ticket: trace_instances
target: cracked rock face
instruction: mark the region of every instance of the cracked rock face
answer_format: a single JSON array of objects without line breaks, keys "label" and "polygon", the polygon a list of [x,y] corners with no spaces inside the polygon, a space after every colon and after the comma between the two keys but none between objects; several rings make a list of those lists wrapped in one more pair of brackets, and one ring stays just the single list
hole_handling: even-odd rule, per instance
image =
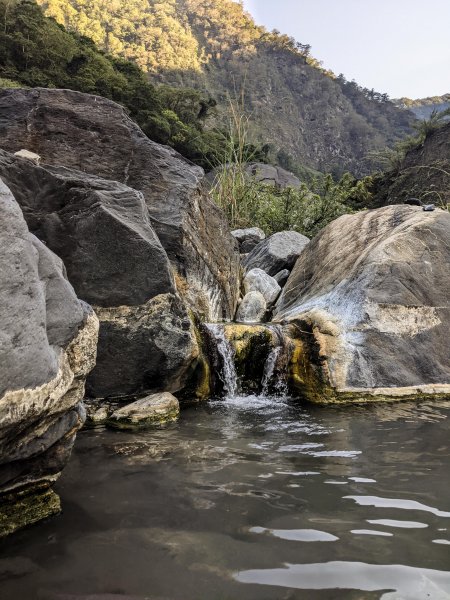
[{"label": "cracked rock face", "polygon": [[76,433],[84,421],[85,413],[81,403],[86,376],[95,365],[98,330],[98,319],[88,305],[78,300],[72,287],[67,280],[62,262],[28,230],[20,208],[7,186],[0,179],[0,212],[2,219],[0,234],[0,324],[0,537],[59,511],[59,500],[49,486],[59,475],[69,457]]},{"label": "cracked rock face", "polygon": [[190,307],[207,320],[229,319],[233,317],[238,299],[239,259],[236,243],[229,232],[225,217],[208,197],[203,185],[204,175],[203,170],[187,161],[172,149],[152,142],[126,114],[121,106],[104,98],[67,90],[31,89],[0,90],[0,144],[3,149],[13,153],[23,148],[41,155],[43,164],[66,167],[122,183],[141,192],[153,227],[176,272],[178,285]]},{"label": "cracked rock face", "polygon": [[302,330],[311,332],[304,338],[320,376],[329,388],[323,392],[331,399],[418,397],[429,394],[450,395],[450,356],[448,342],[450,323],[450,214],[443,210],[427,213],[414,206],[397,205],[341,217],[326,227],[306,248],[298,260],[277,304],[275,320],[300,323]]},{"label": "cracked rock face", "polygon": [[101,323],[96,367],[88,378],[87,391],[91,397],[117,397],[162,390],[177,391],[185,385],[192,365],[198,355],[198,347],[194,329],[184,304],[178,295],[170,261],[153,229],[142,194],[125,185],[62,167],[40,167],[0,150],[0,174],[11,188],[24,212],[29,228],[64,261],[68,277],[79,297],[93,305]]}]

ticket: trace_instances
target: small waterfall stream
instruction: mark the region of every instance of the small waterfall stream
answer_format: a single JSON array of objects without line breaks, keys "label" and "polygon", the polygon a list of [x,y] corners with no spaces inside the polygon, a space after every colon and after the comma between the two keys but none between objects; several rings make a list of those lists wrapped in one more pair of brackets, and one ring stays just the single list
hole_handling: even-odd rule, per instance
[{"label": "small waterfall stream", "polygon": [[222,324],[207,324],[206,326],[212,337],[216,343],[217,351],[222,361],[222,369],[218,374],[223,384],[224,390],[227,397],[232,398],[236,397],[238,390],[238,379],[235,364],[235,353],[231,343],[226,339],[224,327]]},{"label": "small waterfall stream", "polygon": [[[288,369],[291,356],[291,348],[289,342],[284,335],[281,325],[267,324],[266,328],[270,335],[271,342],[267,344],[267,355],[262,357],[260,372],[255,379],[254,384],[262,397],[279,397],[288,395]],[[226,324],[205,324],[214,344],[217,357],[217,375],[222,383],[225,397],[229,399],[236,398],[242,393],[248,393],[247,385],[241,381],[236,366],[237,359],[235,350],[233,346],[233,342],[229,340],[226,334]],[[250,356],[248,360],[253,361],[256,357]],[[255,394],[255,389],[251,389],[252,393]]]},{"label": "small waterfall stream", "polygon": [[287,380],[288,364],[290,359],[291,351],[283,333],[281,326],[277,325],[269,325],[274,339],[274,345],[269,354],[265,362],[262,380],[262,395],[267,396],[273,395],[282,396],[288,395],[288,384]]}]

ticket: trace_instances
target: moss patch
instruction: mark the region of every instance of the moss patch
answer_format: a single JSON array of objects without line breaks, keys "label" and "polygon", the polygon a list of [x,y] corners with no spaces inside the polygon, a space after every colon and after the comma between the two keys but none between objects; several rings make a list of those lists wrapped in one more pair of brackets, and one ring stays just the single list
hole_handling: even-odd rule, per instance
[{"label": "moss patch", "polygon": [[61,510],[60,497],[46,484],[39,484],[28,488],[6,494],[0,496],[0,537],[4,537],[18,530],[52,516],[59,514]]}]

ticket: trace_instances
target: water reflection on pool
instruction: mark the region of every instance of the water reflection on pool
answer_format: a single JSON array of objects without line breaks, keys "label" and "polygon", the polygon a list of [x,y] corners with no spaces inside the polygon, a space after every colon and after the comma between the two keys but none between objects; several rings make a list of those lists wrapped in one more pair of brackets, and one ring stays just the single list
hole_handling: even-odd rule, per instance
[{"label": "water reflection on pool", "polygon": [[450,453],[450,402],[316,408],[285,399],[241,397],[185,409],[180,423],[164,431],[133,434],[95,429],[81,432],[72,459],[57,486],[65,511],[60,517],[21,532],[0,543],[0,596],[1,600],[74,599],[96,594],[95,600],[130,597],[180,600],[317,599],[450,600],[450,490],[448,472]]}]

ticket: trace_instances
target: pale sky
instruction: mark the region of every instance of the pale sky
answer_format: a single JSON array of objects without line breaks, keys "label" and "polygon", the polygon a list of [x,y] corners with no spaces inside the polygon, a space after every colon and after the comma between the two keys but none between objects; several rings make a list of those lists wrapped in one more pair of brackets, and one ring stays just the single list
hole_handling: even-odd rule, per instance
[{"label": "pale sky", "polygon": [[244,0],[244,6],[253,16],[258,24],[263,25],[269,30],[276,29],[312,46],[312,55],[337,74],[342,72],[348,80],[354,79],[362,86],[373,88],[382,93],[386,92],[393,98],[403,97],[419,98],[450,93],[450,0]]}]

